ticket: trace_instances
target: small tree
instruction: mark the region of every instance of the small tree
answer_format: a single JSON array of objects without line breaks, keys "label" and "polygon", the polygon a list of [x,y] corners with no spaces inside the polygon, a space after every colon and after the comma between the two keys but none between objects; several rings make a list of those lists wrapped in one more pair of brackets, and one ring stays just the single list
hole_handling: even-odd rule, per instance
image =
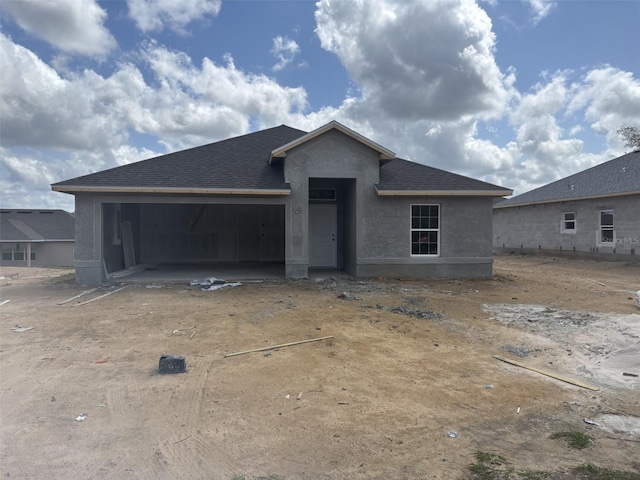
[{"label": "small tree", "polygon": [[616,131],[622,138],[626,142],[625,146],[633,149],[633,151],[640,151],[640,131],[637,127],[629,126],[623,126]]}]

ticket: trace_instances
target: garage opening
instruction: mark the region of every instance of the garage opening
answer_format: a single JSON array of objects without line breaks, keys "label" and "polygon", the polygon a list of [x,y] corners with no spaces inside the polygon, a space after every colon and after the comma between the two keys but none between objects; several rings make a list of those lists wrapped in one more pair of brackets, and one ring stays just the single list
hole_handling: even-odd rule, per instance
[{"label": "garage opening", "polygon": [[103,205],[103,256],[105,268],[108,274],[142,264],[161,266],[165,265],[238,266],[284,265],[285,249],[285,205],[227,204],[201,204],[111,203]]}]

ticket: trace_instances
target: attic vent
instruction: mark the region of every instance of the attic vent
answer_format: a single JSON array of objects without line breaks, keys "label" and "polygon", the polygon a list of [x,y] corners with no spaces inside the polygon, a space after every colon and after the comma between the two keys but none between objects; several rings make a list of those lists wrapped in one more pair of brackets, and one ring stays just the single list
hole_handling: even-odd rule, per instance
[{"label": "attic vent", "polygon": [[6,214],[11,213],[11,210],[0,210],[0,213]]},{"label": "attic vent", "polygon": [[43,214],[51,214],[54,212],[50,211],[41,211],[38,213]]},{"label": "attic vent", "polygon": [[33,212],[31,211],[19,211],[16,213],[23,214],[30,214]]}]

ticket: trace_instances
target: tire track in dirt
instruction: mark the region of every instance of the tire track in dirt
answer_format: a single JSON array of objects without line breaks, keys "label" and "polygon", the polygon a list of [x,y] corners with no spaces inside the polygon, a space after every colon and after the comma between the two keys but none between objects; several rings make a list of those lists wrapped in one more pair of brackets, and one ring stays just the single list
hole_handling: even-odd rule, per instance
[{"label": "tire track in dirt", "polygon": [[234,462],[227,453],[217,446],[212,441],[197,430],[191,430],[175,433],[158,444],[154,455],[147,463],[147,470],[158,478],[196,478],[227,479],[240,472],[234,466]]}]

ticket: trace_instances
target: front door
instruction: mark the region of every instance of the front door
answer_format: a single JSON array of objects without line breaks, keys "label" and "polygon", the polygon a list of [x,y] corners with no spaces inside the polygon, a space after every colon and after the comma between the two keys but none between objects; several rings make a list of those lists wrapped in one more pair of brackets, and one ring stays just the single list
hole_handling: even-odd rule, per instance
[{"label": "front door", "polygon": [[309,204],[309,266],[314,267],[337,267],[337,209],[336,204]]}]

